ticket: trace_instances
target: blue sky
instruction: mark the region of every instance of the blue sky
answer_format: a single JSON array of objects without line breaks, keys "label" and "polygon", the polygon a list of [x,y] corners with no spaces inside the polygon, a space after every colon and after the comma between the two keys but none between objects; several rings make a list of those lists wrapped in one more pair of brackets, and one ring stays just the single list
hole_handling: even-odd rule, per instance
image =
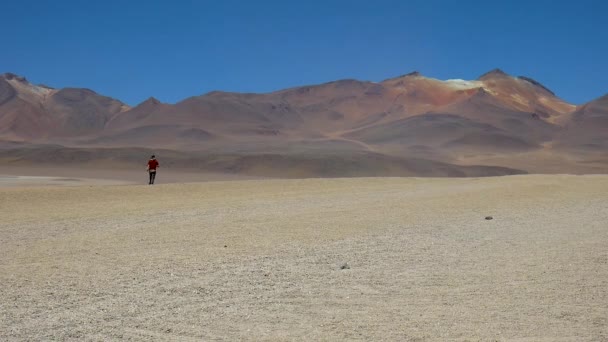
[{"label": "blue sky", "polygon": [[430,77],[474,79],[483,73],[497,67],[513,75],[525,75],[538,80],[567,101],[579,104],[608,93],[608,1],[465,1],[316,0],[300,1],[279,0],[237,1],[135,1],[13,1],[3,0],[0,30],[3,34],[0,55],[0,72],[11,72],[26,76],[30,81],[57,87],[85,87],[134,105],[151,96],[170,103],[214,90],[249,92],[265,92],[293,86],[318,83],[347,78],[378,81],[417,70]]}]

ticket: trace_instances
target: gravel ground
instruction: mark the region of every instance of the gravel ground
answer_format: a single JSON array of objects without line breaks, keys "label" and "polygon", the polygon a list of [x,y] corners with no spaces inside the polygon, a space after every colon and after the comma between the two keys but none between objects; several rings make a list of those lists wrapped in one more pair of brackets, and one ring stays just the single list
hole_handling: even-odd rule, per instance
[{"label": "gravel ground", "polygon": [[608,341],[608,176],[535,175],[474,179],[377,178],[361,179],[260,180],[187,184],[0,188],[0,340],[181,340],[277,340],[514,341]]}]

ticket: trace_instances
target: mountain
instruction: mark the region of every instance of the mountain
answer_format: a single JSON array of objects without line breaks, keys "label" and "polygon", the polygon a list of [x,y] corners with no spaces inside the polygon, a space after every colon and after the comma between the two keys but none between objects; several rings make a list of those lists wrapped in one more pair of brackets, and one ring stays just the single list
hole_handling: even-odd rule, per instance
[{"label": "mountain", "polygon": [[33,142],[45,142],[66,139],[87,134],[100,132],[114,115],[130,108],[119,101],[98,94],[90,90],[73,88],[55,89],[41,85],[34,85],[28,82],[26,78],[9,73],[0,75],[0,139]]},{"label": "mountain", "polygon": [[[511,116],[527,119],[535,119],[551,124],[552,119],[573,111],[575,107],[564,102],[538,83],[493,72],[476,81],[450,80],[444,81],[423,77],[418,72],[378,83],[353,80],[344,80],[318,85],[299,87],[266,94],[244,94],[217,92],[189,98],[174,105],[153,105],[144,111],[140,109],[145,103],[119,115],[108,124],[105,134],[121,132],[136,127],[167,127],[178,126],[193,127],[221,136],[237,137],[340,138],[354,131],[380,124],[386,124],[418,115],[432,113],[455,114],[490,124],[496,124],[496,117],[487,113]],[[509,118],[500,118],[500,124]],[[515,126],[520,122],[513,122],[510,126]]]},{"label": "mountain", "polygon": [[565,124],[565,130],[557,139],[558,144],[565,148],[587,151],[606,151],[608,148],[608,94],[579,107],[571,114]]},{"label": "mountain", "polygon": [[[215,92],[188,98],[175,104],[167,104],[151,98],[131,108],[118,101],[85,89],[55,89],[30,84],[22,77],[7,73],[0,77],[0,146],[16,149],[15,142],[64,145],[75,153],[98,148],[119,149],[145,148],[153,150],[179,151],[193,156],[176,158],[175,162],[181,166],[214,169],[210,165],[220,163],[214,158],[233,161],[220,169],[235,172],[274,174],[286,170],[299,176],[328,176],[360,174],[347,169],[369,170],[365,175],[471,175],[457,168],[468,165],[497,166],[501,169],[484,169],[483,174],[505,174],[521,172],[558,172],[563,169],[569,172],[604,172],[606,166],[593,155],[588,155],[594,162],[569,158],[571,154],[581,149],[593,154],[606,146],[607,109],[605,97],[578,107],[565,102],[540,83],[529,77],[514,77],[496,68],[474,80],[453,79],[444,81],[427,77],[415,72],[378,82],[344,80],[293,88],[262,94]],[[35,162],[34,154],[28,152],[20,157]],[[299,167],[307,172],[291,172]]]}]

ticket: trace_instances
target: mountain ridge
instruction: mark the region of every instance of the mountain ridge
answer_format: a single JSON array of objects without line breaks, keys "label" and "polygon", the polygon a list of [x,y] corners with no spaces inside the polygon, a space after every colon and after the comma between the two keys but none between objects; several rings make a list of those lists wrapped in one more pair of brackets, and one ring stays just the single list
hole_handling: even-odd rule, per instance
[{"label": "mountain ridge", "polygon": [[313,153],[339,155],[345,151],[377,153],[388,157],[380,160],[395,164],[394,157],[416,160],[431,160],[441,163],[466,163],[501,156],[501,167],[522,170],[521,166],[509,163],[525,155],[548,154],[557,160],[571,151],[595,153],[608,145],[605,136],[608,129],[607,101],[602,97],[580,106],[569,104],[540,83],[527,76],[515,77],[495,68],[474,80],[451,79],[440,80],[424,76],[417,71],[378,82],[347,79],[283,89],[266,93],[240,93],[216,91],[186,98],[171,105],[151,97],[132,107],[120,101],[83,88],[54,88],[30,84],[25,77],[9,73],[0,75],[0,142],[17,142],[42,145],[57,144],[74,148],[162,148],[230,155],[234,154],[263,155],[269,153],[277,153],[294,161],[303,156],[310,158]]}]

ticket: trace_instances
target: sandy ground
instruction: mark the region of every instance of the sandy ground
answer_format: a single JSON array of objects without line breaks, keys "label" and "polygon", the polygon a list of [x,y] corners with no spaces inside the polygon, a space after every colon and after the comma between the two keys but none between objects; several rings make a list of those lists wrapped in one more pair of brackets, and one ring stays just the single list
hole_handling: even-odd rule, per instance
[{"label": "sandy ground", "polygon": [[5,187],[24,187],[31,186],[29,187],[48,186],[68,186],[91,185],[106,185],[129,184],[131,182],[114,180],[84,178],[64,177],[34,176],[26,176],[4,175],[0,174],[0,188]]},{"label": "sandy ground", "polygon": [[194,340],[273,340],[518,341],[608,341],[608,176],[546,176],[538,175],[475,179],[377,178],[373,179],[256,180],[186,184],[59,187],[7,187],[0,190],[0,340]]},{"label": "sandy ground", "polygon": [[[114,168],[101,168],[89,166],[75,167],[47,166],[18,166],[0,165],[0,187],[41,186],[107,185],[148,184],[148,174],[144,167],[138,168],[127,168],[123,166]],[[156,180],[157,184],[201,182],[235,180],[264,179],[259,177],[235,174],[216,173],[196,171],[184,169],[175,169],[163,167],[159,169]]]}]

